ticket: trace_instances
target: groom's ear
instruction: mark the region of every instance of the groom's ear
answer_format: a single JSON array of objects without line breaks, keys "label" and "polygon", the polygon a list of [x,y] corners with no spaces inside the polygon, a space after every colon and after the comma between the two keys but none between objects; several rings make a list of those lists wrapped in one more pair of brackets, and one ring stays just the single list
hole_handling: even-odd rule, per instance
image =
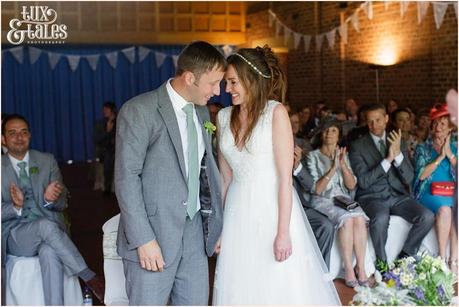
[{"label": "groom's ear", "polygon": [[183,74],[184,79],[187,86],[190,86],[194,84],[196,80],[195,76],[192,72],[188,71],[185,71]]}]

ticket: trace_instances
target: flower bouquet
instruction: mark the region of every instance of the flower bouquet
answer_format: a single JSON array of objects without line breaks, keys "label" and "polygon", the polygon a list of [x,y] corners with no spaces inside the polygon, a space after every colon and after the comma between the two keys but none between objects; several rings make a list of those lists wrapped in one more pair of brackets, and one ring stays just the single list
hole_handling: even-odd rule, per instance
[{"label": "flower bouquet", "polygon": [[427,305],[437,306],[450,304],[454,294],[454,290],[455,276],[448,268],[443,260],[439,257],[435,258],[425,253],[421,253],[414,257],[408,257],[395,261],[389,265],[387,271],[381,275],[378,270],[374,273],[377,285],[373,288],[363,287],[356,287],[356,294],[353,298],[352,305],[418,305],[422,306]]}]

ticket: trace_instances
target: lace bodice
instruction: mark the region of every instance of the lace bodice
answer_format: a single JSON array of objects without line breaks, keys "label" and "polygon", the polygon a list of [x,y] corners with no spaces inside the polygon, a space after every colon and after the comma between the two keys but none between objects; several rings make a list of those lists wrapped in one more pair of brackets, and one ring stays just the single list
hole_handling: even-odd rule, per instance
[{"label": "lace bodice", "polygon": [[269,178],[276,180],[276,172],[274,155],[272,141],[272,126],[273,112],[274,108],[279,102],[269,100],[254,129],[251,136],[246,145],[240,152],[235,143],[234,137],[230,128],[230,119],[232,107],[225,108],[218,113],[219,133],[218,132],[220,150],[231,168],[233,173],[233,182],[240,182],[248,180],[257,180]]}]

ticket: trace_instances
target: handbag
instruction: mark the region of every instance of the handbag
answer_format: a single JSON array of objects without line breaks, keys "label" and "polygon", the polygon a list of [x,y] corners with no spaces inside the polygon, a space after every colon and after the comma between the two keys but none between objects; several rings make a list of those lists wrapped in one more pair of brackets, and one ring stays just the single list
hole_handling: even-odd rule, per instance
[{"label": "handbag", "polygon": [[432,182],[431,185],[431,194],[435,196],[453,196],[455,192],[455,183],[453,182]]},{"label": "handbag", "polygon": [[354,210],[355,208],[359,207],[359,204],[355,201],[348,197],[341,195],[339,196],[337,196],[333,197],[333,201],[334,205],[339,207],[348,211]]}]

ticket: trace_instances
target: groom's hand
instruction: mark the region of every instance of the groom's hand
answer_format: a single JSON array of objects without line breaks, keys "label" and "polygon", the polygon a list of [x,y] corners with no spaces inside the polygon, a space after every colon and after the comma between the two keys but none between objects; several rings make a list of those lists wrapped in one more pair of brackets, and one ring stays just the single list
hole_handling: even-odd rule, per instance
[{"label": "groom's hand", "polygon": [[160,247],[156,240],[153,240],[137,248],[140,263],[141,267],[146,270],[151,271],[158,271],[162,272],[165,264],[162,255]]}]

